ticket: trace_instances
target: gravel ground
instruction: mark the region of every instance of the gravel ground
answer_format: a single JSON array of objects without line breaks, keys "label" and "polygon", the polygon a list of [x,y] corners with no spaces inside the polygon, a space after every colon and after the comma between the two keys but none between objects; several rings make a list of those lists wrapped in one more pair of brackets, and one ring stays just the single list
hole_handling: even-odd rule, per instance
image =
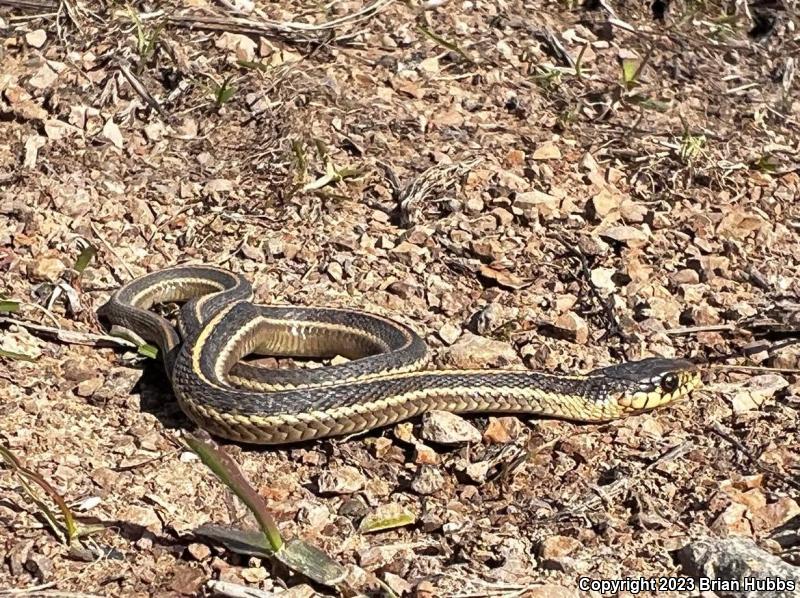
[{"label": "gravel ground", "polygon": [[[793,567],[800,565],[800,350],[790,344],[800,329],[800,121],[800,96],[794,75],[800,50],[796,3],[723,3],[495,2],[447,0],[316,3],[191,0],[161,3],[0,1],[0,273],[0,384],[0,443],[62,494],[78,516],[104,522],[107,528],[67,547],[45,522],[10,467],[0,471],[0,590],[27,595],[206,595],[211,579],[295,597],[337,593],[259,559],[237,555],[191,534],[202,523],[254,525],[247,511],[177,439],[192,426],[178,408],[159,365],[107,340],[93,312],[120,283],[184,260],[217,264],[247,275],[263,303],[357,307],[394,317],[416,329],[429,343],[437,367],[521,367],[571,373],[650,355],[683,356],[708,364],[704,389],[670,408],[602,425],[507,417],[471,417],[442,423],[462,440],[452,445],[428,440],[434,421],[417,420],[367,434],[269,450],[224,443],[289,537],[305,539],[348,567],[354,591],[417,596],[581,596],[578,580],[686,574],[677,553],[695,539],[745,537]],[[405,524],[385,531],[364,532],[364,519],[388,511],[401,514]]]}]

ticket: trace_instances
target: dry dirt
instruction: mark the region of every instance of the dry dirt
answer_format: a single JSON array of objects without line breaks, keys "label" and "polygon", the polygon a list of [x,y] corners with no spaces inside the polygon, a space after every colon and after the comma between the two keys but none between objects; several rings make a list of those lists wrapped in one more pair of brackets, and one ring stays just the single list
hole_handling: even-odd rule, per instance
[{"label": "dry dirt", "polygon": [[[252,524],[246,511],[177,440],[190,423],[177,408],[159,364],[67,331],[104,334],[92,313],[116,287],[136,276],[181,261],[216,263],[248,275],[261,302],[358,307],[393,316],[419,330],[432,348],[436,365],[505,365],[571,373],[652,354],[783,369],[741,372],[709,368],[706,388],[676,406],[604,425],[521,419],[467,418],[484,436],[466,447],[419,446],[419,424],[274,450],[225,444],[275,514],[286,537],[303,537],[351,568],[353,586],[373,573],[400,596],[576,596],[578,579],[681,574],[675,552],[695,538],[743,535],[797,566],[800,541],[775,541],[776,532],[799,527],[800,391],[797,348],[769,349],[798,329],[786,316],[800,293],[800,96],[795,72],[800,51],[797,4],[684,1],[645,3],[448,0],[313,3],[177,2],[2,1],[0,8],[0,292],[18,311],[0,316],[0,442],[57,489],[78,514],[113,524],[70,548],[49,529],[10,468],[0,469],[0,589],[21,595],[203,595],[208,579],[221,579],[294,597],[329,591],[260,561],[207,546],[190,531],[205,522]],[[358,531],[362,517],[391,503],[407,509],[416,522],[377,534]],[[73,269],[87,244],[97,251],[79,277]],[[343,488],[321,493],[319,476],[328,471]]]}]

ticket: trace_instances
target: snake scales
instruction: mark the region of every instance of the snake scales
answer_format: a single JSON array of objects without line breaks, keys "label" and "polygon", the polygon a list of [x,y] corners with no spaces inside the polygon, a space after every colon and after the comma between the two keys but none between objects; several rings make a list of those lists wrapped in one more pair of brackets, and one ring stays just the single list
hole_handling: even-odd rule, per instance
[{"label": "snake scales", "polygon": [[[687,395],[700,384],[700,375],[690,362],[680,359],[651,358],[597,369],[582,376],[509,370],[424,370],[427,349],[422,339],[406,326],[381,316],[353,310],[255,305],[251,284],[240,275],[212,266],[186,265],[161,270],[131,281],[115,292],[97,314],[112,324],[127,328],[157,346],[180,406],[195,423],[218,436],[249,443],[276,444],[354,433],[394,423],[434,409],[456,412],[485,412],[539,415],[581,421],[606,421],[653,409]],[[253,353],[280,356],[329,358],[339,355],[349,358],[348,362],[318,369],[278,370],[256,367],[241,360]],[[182,301],[177,331],[170,322],[150,309],[156,304]]]}]

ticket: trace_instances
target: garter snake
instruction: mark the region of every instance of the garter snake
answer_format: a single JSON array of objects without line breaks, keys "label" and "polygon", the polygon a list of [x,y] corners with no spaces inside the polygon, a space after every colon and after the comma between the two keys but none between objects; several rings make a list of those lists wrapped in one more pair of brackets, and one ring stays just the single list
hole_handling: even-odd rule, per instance
[{"label": "garter snake", "polygon": [[[375,314],[346,309],[254,305],[252,285],[242,276],[214,266],[187,265],[168,268],[133,280],[116,291],[97,314],[111,323],[131,330],[144,339],[157,345],[181,409],[199,426],[223,438],[257,444],[279,444],[354,433],[402,421],[429,410],[531,414],[588,422],[607,421],[653,409],[685,396],[700,384],[700,374],[691,362],[680,359],[650,358],[597,369],[583,375],[561,375],[522,370],[425,370],[427,348],[423,340],[409,327]],[[324,368],[289,370],[260,368],[241,360],[251,354],[327,358],[342,356],[351,360]],[[176,330],[168,320],[149,309],[155,304],[183,301]]]}]

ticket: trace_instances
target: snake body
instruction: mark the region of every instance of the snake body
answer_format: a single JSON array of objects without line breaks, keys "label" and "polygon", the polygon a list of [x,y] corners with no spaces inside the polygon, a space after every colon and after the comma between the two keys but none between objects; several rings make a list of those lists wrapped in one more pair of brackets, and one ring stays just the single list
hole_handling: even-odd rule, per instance
[{"label": "snake body", "polygon": [[[699,373],[689,360],[652,358],[600,368],[584,375],[560,375],[522,370],[424,370],[428,355],[424,341],[409,327],[375,314],[346,309],[254,305],[252,286],[243,276],[214,266],[191,265],[168,268],[133,280],[115,292],[97,314],[111,323],[126,328],[157,345],[181,409],[199,426],[223,438],[257,444],[279,444],[354,433],[392,424],[434,409],[463,413],[484,412],[539,415],[588,422],[607,421],[656,408],[686,395],[700,384]],[[241,360],[251,354],[327,358],[341,355],[351,361],[318,369],[280,370],[261,368]],[[177,331],[168,320],[149,309],[158,303],[182,302]]]}]

